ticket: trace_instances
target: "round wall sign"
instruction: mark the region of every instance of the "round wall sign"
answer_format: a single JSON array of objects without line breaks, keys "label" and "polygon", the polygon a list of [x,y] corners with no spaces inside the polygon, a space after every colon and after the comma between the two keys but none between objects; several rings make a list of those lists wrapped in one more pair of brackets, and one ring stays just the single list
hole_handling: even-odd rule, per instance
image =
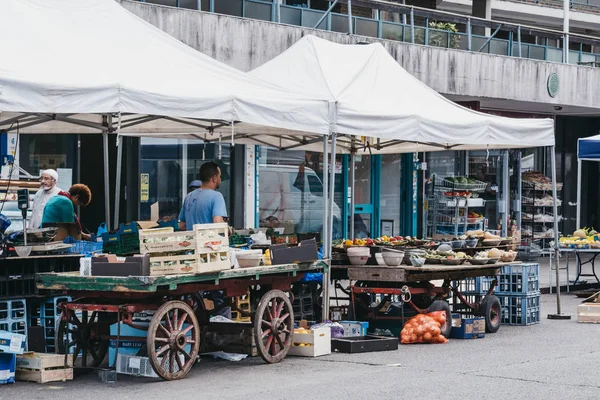
[{"label": "round wall sign", "polygon": [[551,73],[548,77],[547,83],[547,87],[548,93],[552,98],[556,97],[559,92],[560,88],[560,84],[558,75],[555,73]]}]

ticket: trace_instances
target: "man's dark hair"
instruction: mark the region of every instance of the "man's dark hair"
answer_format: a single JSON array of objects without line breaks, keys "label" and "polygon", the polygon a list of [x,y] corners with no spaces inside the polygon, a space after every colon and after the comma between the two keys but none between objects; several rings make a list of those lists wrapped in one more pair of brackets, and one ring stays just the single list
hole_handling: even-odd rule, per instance
[{"label": "man's dark hair", "polygon": [[200,179],[203,183],[208,182],[215,176],[218,175],[219,167],[217,163],[213,162],[205,162],[200,168],[199,175]]},{"label": "man's dark hair", "polygon": [[78,199],[81,206],[87,206],[91,201],[92,195],[90,190],[88,186],[83,184],[75,184],[69,189],[69,193],[71,197],[78,196]]}]

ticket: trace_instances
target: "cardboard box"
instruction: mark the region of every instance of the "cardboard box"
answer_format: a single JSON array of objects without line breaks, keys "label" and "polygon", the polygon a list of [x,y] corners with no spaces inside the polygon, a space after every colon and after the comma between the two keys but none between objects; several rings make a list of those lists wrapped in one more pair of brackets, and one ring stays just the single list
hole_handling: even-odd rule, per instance
[{"label": "cardboard box", "polygon": [[[110,325],[110,333],[108,355],[109,366],[114,368],[115,357],[117,345],[117,338],[119,338],[118,353],[128,355],[136,355],[147,342],[147,331],[139,329],[133,328],[121,322],[120,331],[119,331],[117,323]],[[149,324],[139,321],[135,324],[142,327],[150,325]]]},{"label": "cardboard box", "polygon": [[581,323],[600,323],[600,303],[584,303],[577,306],[577,321]]},{"label": "cardboard box", "polygon": [[4,353],[21,354],[24,352],[26,340],[26,335],[18,334],[5,331],[0,331],[0,353]]},{"label": "cardboard box", "polygon": [[275,245],[270,247],[270,252],[272,260],[272,265],[290,264],[294,263],[313,262],[318,260],[318,252],[315,239],[302,241],[297,247],[288,247],[285,245]]},{"label": "cardboard box", "polygon": [[114,255],[108,254],[103,254],[92,258],[91,271],[91,276],[148,276],[150,273],[150,259],[148,255],[140,255],[125,257],[124,260],[118,258]]},{"label": "cardboard box", "polygon": [[339,323],[343,326],[344,330],[344,337],[354,337],[367,336],[367,332],[369,324],[368,322],[354,321],[340,321]]},{"label": "cardboard box", "polygon": [[[323,327],[312,330],[308,333],[293,333],[293,341],[288,354],[292,356],[315,357],[331,354],[331,329],[328,327]],[[306,346],[298,346],[301,344],[308,345]]]},{"label": "cardboard box", "polygon": [[52,354],[30,352],[17,356],[15,378],[19,381],[26,381],[42,383],[71,380],[73,379],[73,355]]},{"label": "cardboard box", "polygon": [[582,304],[577,307],[577,321],[583,323],[600,323],[600,292],[598,292],[585,299]]},{"label": "cardboard box", "polygon": [[14,383],[15,381],[16,358],[16,354],[8,353],[0,353],[0,384]]},{"label": "cardboard box", "polygon": [[458,339],[470,339],[485,338],[485,318],[481,317],[469,318],[461,318],[459,314],[452,314],[452,327],[450,337]]}]

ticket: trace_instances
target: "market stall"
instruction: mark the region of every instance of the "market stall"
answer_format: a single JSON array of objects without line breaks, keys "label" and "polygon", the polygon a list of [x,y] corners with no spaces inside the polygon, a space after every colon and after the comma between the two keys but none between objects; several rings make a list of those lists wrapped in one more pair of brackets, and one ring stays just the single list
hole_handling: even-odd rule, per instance
[{"label": "market stall", "polygon": [[[551,119],[511,119],[473,111],[448,100],[405,71],[380,43],[362,43],[358,45],[341,45],[309,35],[300,40],[283,53],[249,74],[292,90],[331,101],[337,104],[331,155],[332,161],[336,152],[350,152],[351,158],[350,171],[354,170],[354,155],[358,153],[378,154],[451,150],[486,150],[554,146],[554,125]],[[476,251],[484,254],[488,250],[505,251],[495,248],[504,240],[512,241],[506,234],[503,238],[483,228],[481,214],[468,211],[483,205],[483,201],[472,194],[485,190],[485,183],[471,178],[435,177],[431,206],[435,207],[429,235],[438,235],[441,224],[450,224],[454,229],[449,234],[460,243],[453,248],[461,253]],[[378,246],[374,242],[381,238],[353,240],[354,200],[350,199],[351,225],[349,246]],[[475,240],[476,244],[480,238],[488,241],[480,249],[469,249],[464,240]],[[552,149],[553,197],[556,198],[555,155]],[[555,239],[558,240],[556,202],[553,214]],[[509,199],[504,197],[504,214],[508,219]],[[399,238],[399,246],[405,246],[413,238]],[[329,203],[333,204],[333,192],[329,193]],[[351,197],[355,193],[351,177]],[[506,219],[503,224],[505,232],[508,224]],[[455,251],[448,257],[457,258]],[[404,266],[396,272],[402,275]],[[334,244],[329,240],[327,247]],[[508,188],[508,178],[504,184]],[[514,259],[513,253],[507,253]]]},{"label": "market stall", "polygon": [[[122,255],[144,252],[135,224],[112,224],[108,195],[109,187],[108,134],[154,135],[165,136],[183,134],[206,142],[228,140],[232,143],[270,143],[275,146],[298,144],[308,140],[326,144],[330,128],[331,107],[327,101],[293,93],[247,75],[194,50],[128,12],[112,0],[62,1],[25,1],[2,1],[0,35],[3,51],[17,55],[3,64],[0,75],[0,129],[10,133],[71,134],[102,134],[104,139],[105,216],[109,232],[103,247],[105,251]],[[99,267],[86,268],[84,261],[72,274],[55,274],[51,285],[40,284],[41,291],[56,288],[69,294],[77,293],[76,287],[68,287],[71,280],[85,282],[95,295],[106,299],[119,320],[128,309],[121,310],[117,305],[128,298],[135,298],[138,304],[148,299],[148,292],[158,293],[146,309],[157,310],[167,294],[169,301],[205,289],[223,290],[231,295],[247,291],[249,286],[260,284],[289,291],[291,282],[301,279],[306,271],[327,272],[326,264],[311,262],[318,259],[315,242],[308,256],[294,254],[292,261],[300,261],[302,265],[279,261],[287,249],[282,249],[272,259],[274,266],[230,271],[232,264],[228,243],[215,252],[215,241],[226,241],[228,235],[224,231],[211,240],[210,250],[198,254],[196,234],[192,231],[193,240],[173,239],[175,248],[134,258],[126,274],[139,277],[142,289],[125,279],[116,279],[115,300],[103,292],[102,279],[94,277]],[[189,310],[189,304],[171,303],[159,311],[174,318],[156,318],[153,334],[164,331],[165,325],[177,320],[169,333],[153,342],[151,352],[157,350],[165,339],[170,340],[169,362],[165,368],[167,357],[158,354],[162,364],[154,364],[156,371],[166,378],[183,377],[195,362],[187,346],[192,346],[197,353],[199,340],[187,339],[186,332],[200,333],[193,314]],[[56,306],[77,312],[63,312],[63,331],[66,342],[60,352],[79,354],[77,347],[87,345],[103,326],[104,316],[90,323],[87,310],[103,302],[88,296],[87,302],[79,303],[70,297],[55,298],[40,307],[38,323],[55,318]],[[271,362],[281,361],[289,349],[293,317],[286,294],[276,290],[266,297],[258,307],[279,309],[279,318],[257,318],[260,335],[257,339],[263,357]],[[106,341],[89,346],[82,357],[96,362]],[[119,62],[98,63],[98,49],[110,49],[110,58]],[[85,327],[71,325],[74,316],[87,319]],[[134,270],[141,259],[149,260],[145,270]],[[188,316],[179,320],[177,316],[178,310],[188,311]],[[264,329],[265,322],[274,324],[270,331]],[[78,344],[70,345],[72,338],[81,338]],[[118,147],[119,168],[123,149]],[[111,275],[119,275],[112,265]],[[172,274],[180,278],[160,278]],[[7,181],[6,190],[15,182]],[[137,287],[144,295],[135,295]],[[283,342],[279,334],[288,335]],[[120,258],[116,264],[127,264]],[[159,284],[153,289],[150,281]],[[121,283],[129,290],[121,290]],[[116,188],[121,186],[117,177]]]}]

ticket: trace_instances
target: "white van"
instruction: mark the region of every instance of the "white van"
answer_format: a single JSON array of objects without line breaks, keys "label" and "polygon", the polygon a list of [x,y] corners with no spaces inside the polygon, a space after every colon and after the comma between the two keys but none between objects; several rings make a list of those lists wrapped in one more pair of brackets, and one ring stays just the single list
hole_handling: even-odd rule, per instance
[{"label": "white van", "polygon": [[[304,180],[299,179],[299,167],[287,165],[259,165],[259,219],[262,224],[271,217],[277,218],[280,222],[294,220],[298,232],[321,232],[323,224],[323,185],[319,177],[312,169],[305,167],[304,172]],[[334,203],[333,207],[334,227],[341,219],[341,212],[338,205]]]}]

